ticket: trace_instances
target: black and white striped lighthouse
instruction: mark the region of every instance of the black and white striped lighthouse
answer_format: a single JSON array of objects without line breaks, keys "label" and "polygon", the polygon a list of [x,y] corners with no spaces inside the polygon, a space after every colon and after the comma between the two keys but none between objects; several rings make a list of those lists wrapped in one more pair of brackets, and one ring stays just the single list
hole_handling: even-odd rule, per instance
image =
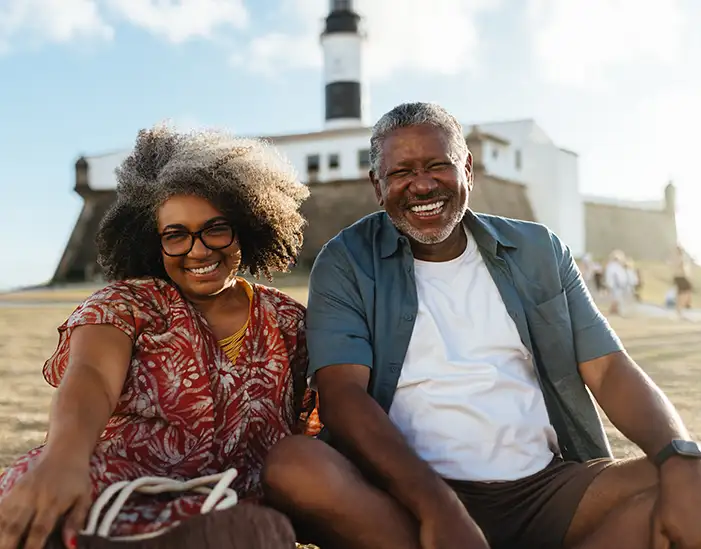
[{"label": "black and white striped lighthouse", "polygon": [[354,0],[329,0],[330,10],[325,22],[325,28],[321,36],[324,59],[325,93],[325,125],[327,129],[355,127],[366,125],[367,89],[364,76],[363,51],[365,44],[365,35],[361,26],[361,17],[354,9]]}]

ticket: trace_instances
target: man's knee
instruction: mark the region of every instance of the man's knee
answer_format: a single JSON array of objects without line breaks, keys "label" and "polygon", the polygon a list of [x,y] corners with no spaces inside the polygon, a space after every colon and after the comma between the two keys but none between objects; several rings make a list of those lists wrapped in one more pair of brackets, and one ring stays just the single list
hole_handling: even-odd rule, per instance
[{"label": "man's knee", "polygon": [[271,449],[266,459],[262,474],[262,484],[266,496],[271,502],[286,505],[303,505],[311,499],[317,501],[319,497],[318,489],[323,485],[325,494],[332,494],[357,475],[355,469],[345,457],[323,442],[303,435],[285,437]]},{"label": "man's knee", "polygon": [[262,473],[262,485],[267,494],[283,494],[293,489],[295,484],[304,484],[309,474],[309,466],[313,464],[312,452],[308,448],[310,441],[313,445],[313,440],[301,435],[295,435],[286,437],[273,446],[266,457]]}]

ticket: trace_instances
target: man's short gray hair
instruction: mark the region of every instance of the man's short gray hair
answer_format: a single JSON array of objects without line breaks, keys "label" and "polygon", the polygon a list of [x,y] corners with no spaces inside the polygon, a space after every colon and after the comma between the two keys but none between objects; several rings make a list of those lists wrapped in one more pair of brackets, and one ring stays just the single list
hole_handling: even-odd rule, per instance
[{"label": "man's short gray hair", "polygon": [[370,166],[372,171],[379,175],[383,143],[388,134],[399,128],[427,124],[443,129],[448,136],[452,146],[453,152],[460,160],[466,159],[468,152],[462,126],[457,119],[444,108],[438,104],[425,102],[413,102],[400,104],[382,116],[373,127],[370,150]]}]

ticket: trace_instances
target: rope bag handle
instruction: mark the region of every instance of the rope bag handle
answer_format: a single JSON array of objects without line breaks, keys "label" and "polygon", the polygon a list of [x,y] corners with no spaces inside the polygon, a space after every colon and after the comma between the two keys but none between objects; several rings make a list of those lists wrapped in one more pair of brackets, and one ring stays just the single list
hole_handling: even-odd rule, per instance
[{"label": "rope bag handle", "polygon": [[[221,473],[197,478],[186,481],[182,481],[161,477],[142,477],[132,481],[123,481],[112,484],[103,491],[91,507],[86,527],[80,535],[94,536],[115,540],[139,540],[152,538],[162,534],[176,525],[153,532],[125,537],[109,537],[109,533],[113,523],[132,493],[151,494],[159,494],[167,492],[193,492],[208,495],[199,511],[202,515],[214,510],[221,510],[230,508],[238,503],[238,497],[236,493],[230,486],[239,473],[233,468]],[[114,496],[115,500],[106,512],[101,522],[99,521],[101,513]]]}]

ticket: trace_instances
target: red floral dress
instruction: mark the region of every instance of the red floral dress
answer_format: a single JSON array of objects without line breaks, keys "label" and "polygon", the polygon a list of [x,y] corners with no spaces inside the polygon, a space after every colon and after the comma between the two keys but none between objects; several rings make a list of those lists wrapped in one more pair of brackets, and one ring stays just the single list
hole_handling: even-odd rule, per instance
[{"label": "red floral dress", "polygon": [[[71,333],[75,327],[87,324],[112,324],[134,340],[134,352],[121,397],[97,445],[90,464],[94,498],[111,483],[146,476],[164,476],[177,479],[186,479],[217,473],[234,466],[240,473],[232,486],[243,500],[257,500],[260,495],[260,474],[266,453],[277,441],[292,433],[315,434],[319,429],[314,396],[306,387],[307,355],[303,306],[288,296],[272,288],[254,284],[250,323],[235,364],[229,361],[203,317],[172,285],[159,279],[120,281],[98,291],[79,306],[59,329],[60,339],[56,350],[43,367],[44,378],[57,388],[67,365]],[[113,525],[112,535],[133,535],[161,529],[198,513],[204,495],[180,495],[167,498],[134,494]],[[39,446],[21,458],[0,476],[0,499],[27,470],[43,449]]]}]

